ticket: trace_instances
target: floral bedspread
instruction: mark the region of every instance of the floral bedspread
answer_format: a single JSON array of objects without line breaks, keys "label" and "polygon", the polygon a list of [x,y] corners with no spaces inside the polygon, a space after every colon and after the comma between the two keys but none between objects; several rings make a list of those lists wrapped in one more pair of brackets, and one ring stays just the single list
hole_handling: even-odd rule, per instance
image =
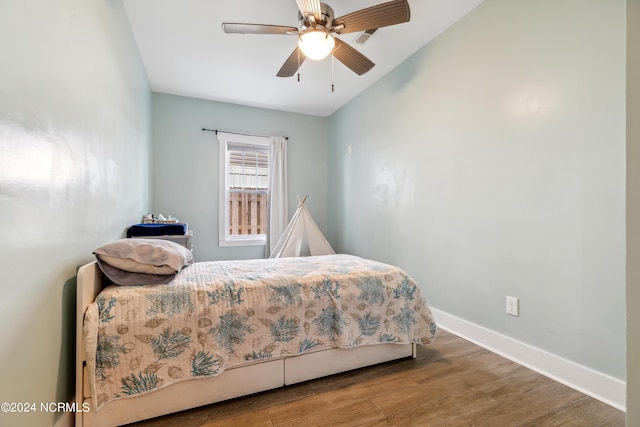
[{"label": "floral bedspread", "polygon": [[349,255],[236,261],[200,262],[186,267],[169,284],[146,286],[110,286],[104,289],[86,312],[84,325],[85,351],[93,401],[98,408],[115,399],[144,394],[178,381],[218,375],[228,368],[265,359],[280,358],[333,347],[350,347],[383,343],[430,343],[437,327],[418,288],[411,277],[397,267]]}]

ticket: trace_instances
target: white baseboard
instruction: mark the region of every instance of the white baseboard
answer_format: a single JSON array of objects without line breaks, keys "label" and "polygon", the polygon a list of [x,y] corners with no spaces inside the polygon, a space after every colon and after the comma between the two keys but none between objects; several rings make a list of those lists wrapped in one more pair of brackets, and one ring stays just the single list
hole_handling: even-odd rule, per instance
[{"label": "white baseboard", "polygon": [[620,380],[575,363],[470,322],[436,309],[431,308],[432,313],[439,327],[526,367],[605,403],[622,411],[626,410],[626,382]]}]

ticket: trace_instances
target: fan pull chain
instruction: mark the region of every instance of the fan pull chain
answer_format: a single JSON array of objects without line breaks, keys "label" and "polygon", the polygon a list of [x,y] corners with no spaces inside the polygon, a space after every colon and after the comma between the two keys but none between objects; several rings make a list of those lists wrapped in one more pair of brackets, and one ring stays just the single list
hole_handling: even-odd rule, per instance
[{"label": "fan pull chain", "polygon": [[296,49],[297,55],[298,70],[297,77],[297,81],[300,82],[300,48],[298,48]]},{"label": "fan pull chain", "polygon": [[331,91],[333,94],[335,90],[334,85],[334,64],[335,58],[332,51],[331,58],[331,76],[332,78]]}]

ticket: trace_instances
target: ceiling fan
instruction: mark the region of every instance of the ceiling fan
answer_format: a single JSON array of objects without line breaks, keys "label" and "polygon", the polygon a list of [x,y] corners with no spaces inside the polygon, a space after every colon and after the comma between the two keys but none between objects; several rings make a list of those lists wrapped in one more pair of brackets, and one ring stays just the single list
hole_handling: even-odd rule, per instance
[{"label": "ceiling fan", "polygon": [[375,64],[360,52],[335,36],[355,32],[366,31],[370,34],[379,28],[407,22],[410,20],[410,8],[407,0],[395,0],[359,10],[338,18],[334,18],[334,13],[332,8],[319,0],[296,0],[299,11],[298,16],[298,27],[274,25],[239,23],[223,23],[222,28],[225,33],[241,34],[298,35],[298,46],[286,60],[277,74],[278,77],[290,77],[294,75],[306,58],[317,60],[321,59],[332,53],[334,57],[358,75],[362,75],[369,71]]}]

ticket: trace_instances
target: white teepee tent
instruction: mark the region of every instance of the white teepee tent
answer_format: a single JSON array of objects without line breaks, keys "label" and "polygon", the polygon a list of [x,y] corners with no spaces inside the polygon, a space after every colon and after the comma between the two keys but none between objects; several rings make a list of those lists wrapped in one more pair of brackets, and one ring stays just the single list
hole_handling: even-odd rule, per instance
[{"label": "white teepee tent", "polygon": [[336,254],[309,213],[304,205],[307,195],[301,201],[299,198],[299,204],[297,209],[271,254],[269,258],[293,257]]}]

